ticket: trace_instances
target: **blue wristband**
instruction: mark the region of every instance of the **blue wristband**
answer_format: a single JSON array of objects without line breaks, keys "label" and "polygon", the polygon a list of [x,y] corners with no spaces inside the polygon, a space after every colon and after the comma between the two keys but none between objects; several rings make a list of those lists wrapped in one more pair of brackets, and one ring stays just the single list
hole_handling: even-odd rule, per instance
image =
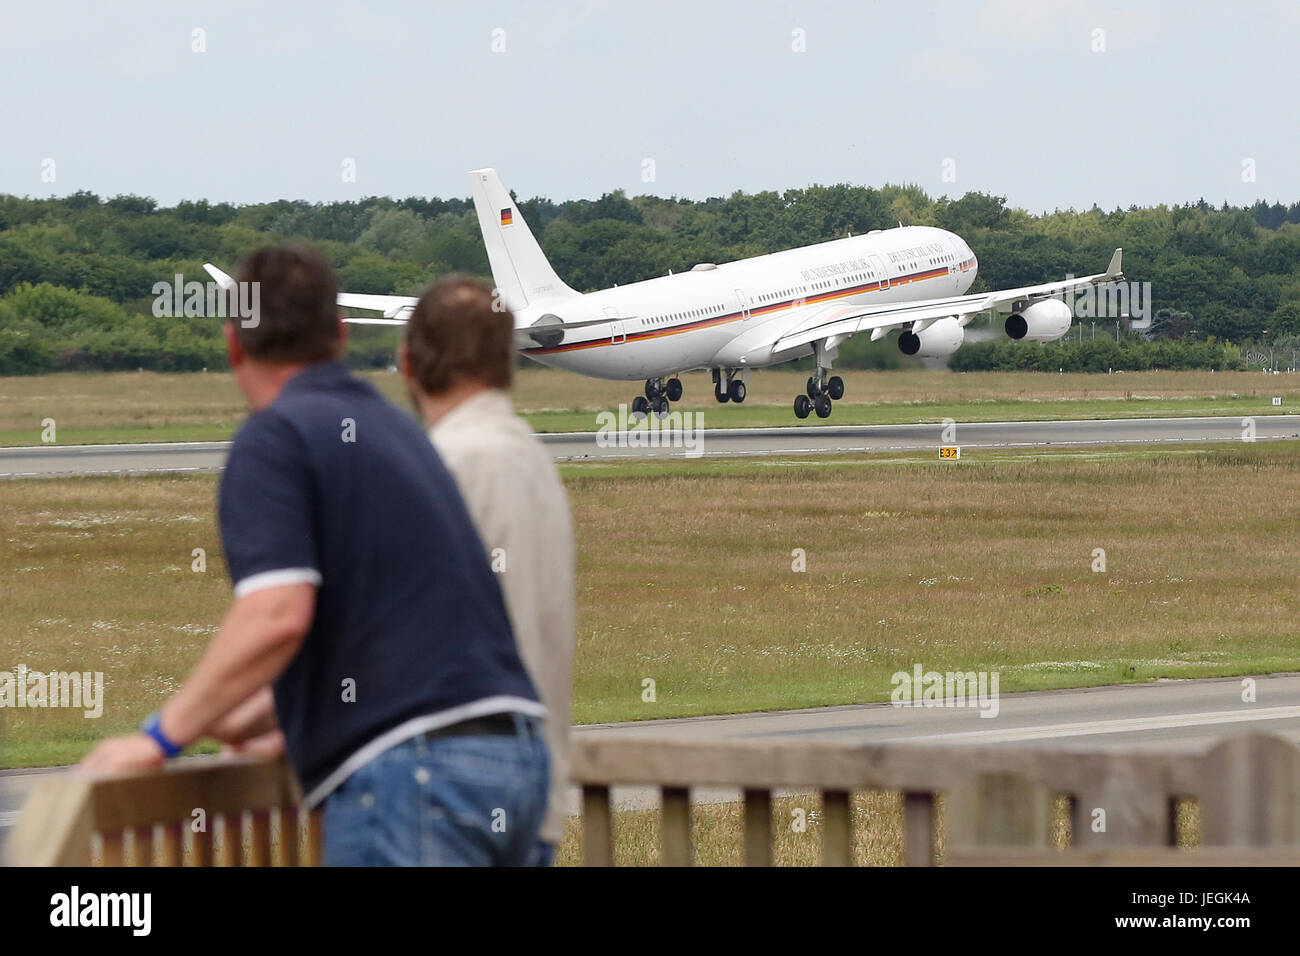
[{"label": "blue wristband", "polygon": [[179,755],[184,748],[170,740],[162,731],[159,711],[155,711],[146,719],[141,728],[142,732],[158,743],[167,758],[173,758]]}]

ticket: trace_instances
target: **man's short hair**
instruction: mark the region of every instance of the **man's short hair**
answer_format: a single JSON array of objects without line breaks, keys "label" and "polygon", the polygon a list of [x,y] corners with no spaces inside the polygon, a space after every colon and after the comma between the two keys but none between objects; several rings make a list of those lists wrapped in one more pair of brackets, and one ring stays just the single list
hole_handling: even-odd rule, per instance
[{"label": "man's short hair", "polygon": [[252,359],[278,363],[320,362],[336,357],[340,349],[337,280],[333,269],[319,252],[303,245],[259,248],[241,264],[235,280],[240,283],[255,283],[256,298],[244,293],[243,301],[257,303],[255,322],[242,317],[233,308],[229,313],[241,348]]},{"label": "man's short hair", "polygon": [[426,394],[441,394],[460,381],[478,381],[489,388],[510,388],[515,357],[513,340],[514,318],[487,285],[468,275],[454,274],[437,280],[420,298],[405,326],[404,342],[412,376]]}]

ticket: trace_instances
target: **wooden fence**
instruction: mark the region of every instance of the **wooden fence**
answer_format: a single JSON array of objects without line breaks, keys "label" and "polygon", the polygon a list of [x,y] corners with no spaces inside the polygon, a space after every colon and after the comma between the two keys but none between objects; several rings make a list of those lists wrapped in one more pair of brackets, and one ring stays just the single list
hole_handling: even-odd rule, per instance
[{"label": "wooden fence", "polygon": [[[662,792],[661,861],[668,866],[692,863],[692,787],[737,787],[743,795],[743,855],[747,865],[771,865],[773,849],[773,794],[787,788],[821,791],[823,864],[851,864],[853,843],[851,799],[855,791],[886,790],[902,793],[902,861],[908,866],[988,864],[1300,864],[1300,747],[1282,738],[1256,734],[1226,738],[1206,753],[1174,751],[1114,753],[1019,745],[952,746],[911,744],[848,745],[800,742],[672,742],[609,734],[575,739],[572,780],[581,787],[583,861],[589,865],[613,865],[616,818],[610,788],[621,785],[652,785]],[[319,815],[301,810],[295,781],[283,764],[196,757],[174,762],[161,773],[92,778],[67,774],[43,780],[32,790],[8,847],[7,861],[14,864],[309,865],[320,863]],[[1201,847],[1177,849],[1175,807],[1188,799],[1199,806]],[[1063,795],[1071,807],[1070,843],[1063,851],[1050,845],[1051,801]],[[945,799],[946,833],[940,862],[936,802]]]}]

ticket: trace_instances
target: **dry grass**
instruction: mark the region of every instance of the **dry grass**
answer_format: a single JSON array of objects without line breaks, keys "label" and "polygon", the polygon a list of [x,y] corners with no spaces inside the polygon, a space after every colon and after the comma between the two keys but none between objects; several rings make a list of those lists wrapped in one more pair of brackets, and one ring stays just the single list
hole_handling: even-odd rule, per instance
[{"label": "dry grass", "polygon": [[[1299,665],[1295,541],[1300,514],[1287,504],[1300,492],[1300,457],[1294,447],[1252,445],[1206,453],[1011,457],[987,462],[973,457],[952,468],[938,462],[814,462],[624,468],[613,481],[574,467],[569,484],[582,537],[575,716],[583,722],[887,700],[892,673],[913,668],[1000,671],[1002,691],[1295,668]],[[792,572],[793,550],[806,551],[807,572]],[[1091,570],[1096,547],[1106,549],[1106,573]],[[642,703],[642,681],[655,681],[657,701]]]},{"label": "dry grass", "polygon": [[[7,482],[0,486],[0,607],[0,669],[12,671],[19,663],[33,670],[104,672],[106,705],[103,718],[90,721],[69,710],[7,710],[0,745],[0,766],[67,762],[80,756],[102,735],[130,728],[177,687],[211,637],[230,598],[214,519],[215,481],[152,478]],[[206,549],[207,572],[192,572],[194,548]]]},{"label": "dry grass", "polygon": [[[948,416],[969,420],[992,416],[1019,418],[1056,414],[1092,417],[1107,414],[1265,414],[1283,410],[1271,407],[1270,397],[1282,396],[1288,410],[1300,399],[1300,378],[1293,375],[1265,376],[1260,373],[1150,372],[1107,375],[1020,373],[951,373],[943,371],[912,370],[887,372],[846,371],[847,394],[831,422],[936,420]],[[229,373],[158,374],[154,373],[65,374],[0,378],[0,444],[39,444],[43,419],[54,418],[59,443],[206,440],[227,438],[245,414],[243,401]],[[533,367],[517,375],[516,404],[540,430],[595,429],[594,412],[630,402],[640,389],[639,383],[600,381],[562,371]],[[685,392],[679,408],[711,410],[709,425],[791,424],[789,406],[793,395],[802,390],[807,373],[775,368],[754,374],[744,407],[716,405],[707,373],[684,374]],[[408,405],[401,381],[394,373],[366,373],[395,402]]]},{"label": "dry grass", "polygon": [[[1299,668],[1295,541],[1300,528],[1300,456],[1292,444],[1231,446],[1192,452],[973,456],[958,464],[886,458],[567,466],[579,544],[579,630],[575,677],[575,718],[587,722],[886,700],[892,673],[913,668],[999,670],[1002,691]],[[8,711],[0,765],[46,764],[76,759],[101,735],[128,729],[177,686],[212,633],[229,599],[213,517],[215,478],[200,476],[21,481],[0,483],[0,667],[105,672],[106,715],[94,722],[66,710]],[[190,571],[195,547],[207,548],[207,573]],[[1107,573],[1090,570],[1097,547],[1107,550]],[[795,548],[806,550],[807,572],[790,569]],[[656,701],[641,701],[645,678],[655,681]]]}]

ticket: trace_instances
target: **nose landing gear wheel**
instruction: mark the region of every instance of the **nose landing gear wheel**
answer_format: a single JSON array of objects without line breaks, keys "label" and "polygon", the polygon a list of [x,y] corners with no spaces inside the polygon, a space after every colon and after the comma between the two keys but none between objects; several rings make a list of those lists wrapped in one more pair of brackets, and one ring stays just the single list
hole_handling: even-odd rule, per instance
[{"label": "nose landing gear wheel", "polygon": [[829,395],[823,393],[815,398],[814,405],[817,416],[824,419],[830,416],[832,409],[832,401]]},{"label": "nose landing gear wheel", "polygon": [[730,397],[727,391],[725,391],[721,385],[715,386],[715,398],[718,403],[725,403],[729,401]]},{"label": "nose landing gear wheel", "polygon": [[731,382],[728,386],[728,395],[731,401],[739,404],[744,402],[746,394],[746,388],[743,381],[736,379]]},{"label": "nose landing gear wheel", "polygon": [[797,418],[802,420],[807,418],[811,410],[812,402],[806,395],[797,395],[794,401],[794,412]]},{"label": "nose landing gear wheel", "polygon": [[828,381],[826,387],[827,393],[832,400],[838,401],[844,396],[844,383],[842,378],[838,376],[833,376]]},{"label": "nose landing gear wheel", "polygon": [[683,386],[681,380],[676,378],[672,378],[666,383],[665,390],[668,399],[673,402],[681,400],[683,391]]}]

